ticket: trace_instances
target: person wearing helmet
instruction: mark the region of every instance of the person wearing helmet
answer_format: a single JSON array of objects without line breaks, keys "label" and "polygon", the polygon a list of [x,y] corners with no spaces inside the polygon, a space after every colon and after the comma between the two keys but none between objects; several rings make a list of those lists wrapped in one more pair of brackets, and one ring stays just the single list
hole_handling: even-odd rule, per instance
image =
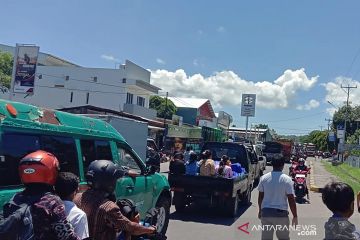
[{"label": "person wearing helmet", "polygon": [[[22,158],[19,164],[19,172],[20,178],[25,187],[23,191],[16,194],[12,200],[16,205],[27,204],[31,205],[31,214],[33,226],[34,239],[41,240],[59,239],[60,240],[76,240],[80,239],[76,235],[72,226],[66,219],[65,209],[64,204],[58,196],[54,194],[54,187],[58,175],[59,167],[59,163],[57,159],[53,154],[40,150],[29,154]],[[4,207],[4,213],[12,214],[10,209],[6,209],[7,204]]]},{"label": "person wearing helmet", "polygon": [[84,192],[76,195],[74,201],[77,206],[85,212],[88,218],[89,228],[89,234],[91,239],[100,240],[115,240],[117,234],[123,231],[127,232],[128,239],[131,239],[131,235],[139,236],[138,235],[155,233],[156,229],[155,227],[145,227],[137,223],[132,222],[122,214],[120,209],[116,202],[114,192],[117,180],[126,174],[122,169],[112,162],[107,160],[95,160],[89,165],[86,177],[88,184],[90,188]]},{"label": "person wearing helmet", "polygon": [[305,159],[304,158],[300,158],[298,161],[298,165],[296,166],[295,171],[298,170],[304,171],[308,171],[308,168],[305,163]]}]

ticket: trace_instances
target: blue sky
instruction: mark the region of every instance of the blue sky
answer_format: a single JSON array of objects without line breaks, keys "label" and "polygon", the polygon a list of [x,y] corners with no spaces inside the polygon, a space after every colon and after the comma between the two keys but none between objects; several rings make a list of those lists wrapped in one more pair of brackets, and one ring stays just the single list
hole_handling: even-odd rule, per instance
[{"label": "blue sky", "polygon": [[[84,66],[113,68],[116,63],[129,59],[154,72],[157,78],[153,81],[176,97],[209,97],[217,108],[230,112],[235,117],[235,125],[245,126],[245,119],[241,117],[239,101],[242,93],[251,91],[258,93],[260,101],[256,111],[256,117],[250,119],[250,123],[267,123],[280,133],[301,134],[326,126],[325,120],[333,110],[326,100],[330,100],[336,105],[341,106],[345,96],[338,85],[347,83],[356,84],[360,76],[360,58],[357,53],[360,48],[360,1],[354,1],[196,1],[141,1],[137,0],[127,1],[20,1],[2,0],[0,19],[2,23],[0,38],[1,43],[12,45],[19,43],[33,43],[39,46],[41,51],[50,53]],[[235,84],[232,94],[226,94],[230,87],[223,87],[230,77]],[[360,104],[360,88],[351,95],[354,104]],[[196,81],[203,82],[197,93],[190,89]],[[286,84],[279,87],[274,81],[284,76]],[[179,75],[183,82],[170,84],[166,82],[179,81]],[[282,105],[275,102],[283,100],[282,94],[286,100]],[[217,88],[213,91],[209,83],[215,84]]]}]

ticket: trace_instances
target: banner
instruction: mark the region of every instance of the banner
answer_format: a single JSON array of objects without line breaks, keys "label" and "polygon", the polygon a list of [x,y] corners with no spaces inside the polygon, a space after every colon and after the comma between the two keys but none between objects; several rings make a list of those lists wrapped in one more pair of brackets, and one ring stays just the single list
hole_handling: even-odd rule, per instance
[{"label": "banner", "polygon": [[39,47],[35,46],[17,45],[14,57],[14,67],[13,80],[12,78],[13,84],[13,93],[22,93],[26,94],[33,93],[34,89],[34,85],[36,69],[37,62],[39,50]]}]

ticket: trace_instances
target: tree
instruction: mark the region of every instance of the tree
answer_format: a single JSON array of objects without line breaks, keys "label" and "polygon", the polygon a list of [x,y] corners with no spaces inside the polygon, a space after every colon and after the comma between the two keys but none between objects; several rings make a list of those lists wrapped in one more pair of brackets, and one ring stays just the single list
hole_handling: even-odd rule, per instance
[{"label": "tree", "polygon": [[327,149],[328,131],[322,131],[317,130],[313,131],[309,134],[307,139],[309,144],[310,142],[316,145],[317,149],[321,150],[323,151]]},{"label": "tree", "polygon": [[13,64],[13,58],[11,54],[9,53],[0,51],[0,89],[2,85],[9,89],[11,81]]},{"label": "tree", "polygon": [[339,124],[345,125],[345,119],[346,121],[346,134],[349,135],[353,135],[359,126],[357,125],[360,124],[356,121],[360,119],[360,106],[354,106],[356,107],[348,106],[344,106],[334,113],[333,120],[333,128],[336,129]]},{"label": "tree", "polygon": [[169,99],[167,99],[167,105],[166,103],[166,99],[159,96],[151,96],[150,98],[149,107],[156,110],[157,112],[157,116],[161,118],[172,119],[172,115],[173,115],[176,113],[177,109],[173,102]]}]

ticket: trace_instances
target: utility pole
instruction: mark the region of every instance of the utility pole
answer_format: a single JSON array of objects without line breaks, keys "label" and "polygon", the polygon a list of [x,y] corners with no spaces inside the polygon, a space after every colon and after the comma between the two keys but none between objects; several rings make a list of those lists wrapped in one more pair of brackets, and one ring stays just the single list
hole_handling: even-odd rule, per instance
[{"label": "utility pole", "polygon": [[166,117],[168,105],[168,92],[166,92],[165,105],[164,116],[163,123],[165,129],[166,120]]},{"label": "utility pole", "polygon": [[325,121],[329,122],[327,123],[328,129],[329,132],[330,130],[330,122],[333,120],[325,118]]},{"label": "utility pole", "polygon": [[348,86],[345,86],[341,85],[342,90],[343,89],[347,89],[345,90],[344,90],[347,94],[346,108],[345,117],[344,131],[345,130],[344,136],[343,143],[345,143],[346,137],[347,122],[348,114],[349,102],[350,90],[353,89],[357,88],[357,86],[350,86],[348,83]]}]

